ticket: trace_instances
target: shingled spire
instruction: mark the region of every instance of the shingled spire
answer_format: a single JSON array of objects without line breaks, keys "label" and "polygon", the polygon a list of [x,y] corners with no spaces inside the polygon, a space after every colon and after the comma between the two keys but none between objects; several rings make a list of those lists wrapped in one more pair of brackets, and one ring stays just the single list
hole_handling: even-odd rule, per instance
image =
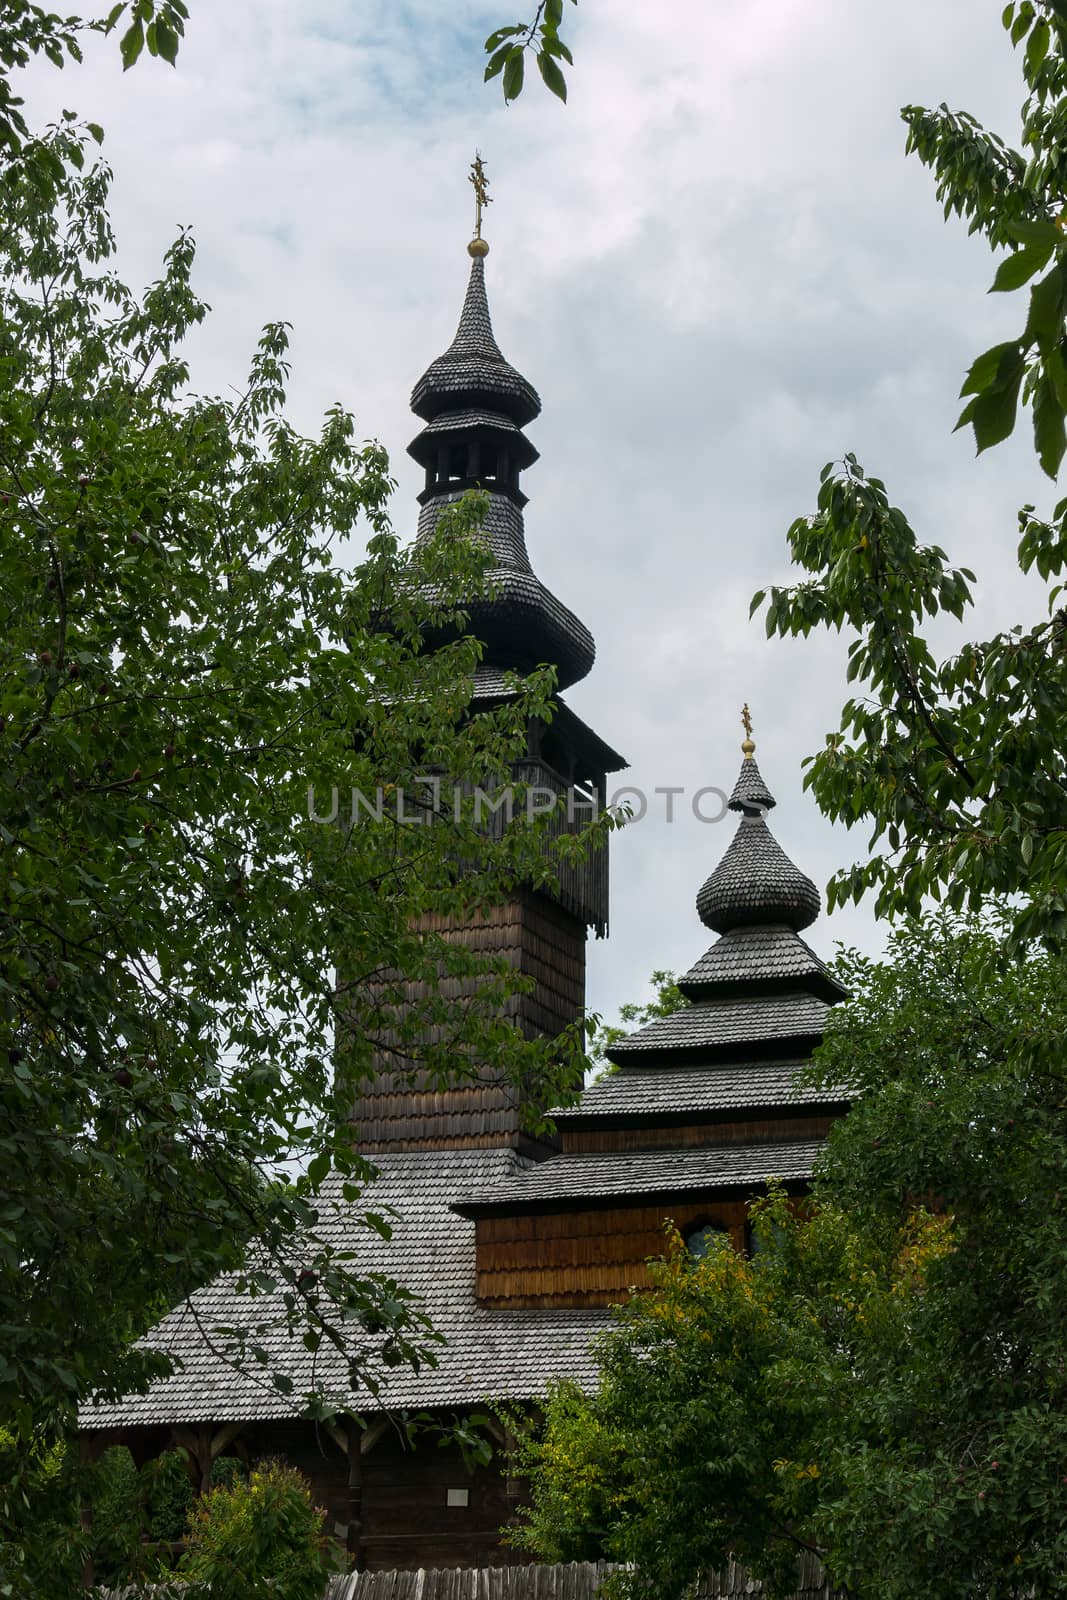
[{"label": "shingled spire", "polygon": [[557,668],[557,687],[566,688],[588,675],[596,656],[590,631],[534,575],[526,548],[523,511],[528,499],[520,487],[520,474],[539,457],[521,429],[540,414],[541,404],[535,388],[504,357],[494,337],[486,292],[484,263],[489,247],[480,236],[480,207],[485,201],[483,173],[479,209],[479,231],[468,247],[472,260],[466,296],[455,337],[445,352],[433,361],[416,384],[411,397],[412,410],[428,424],[409,445],[409,453],[426,471],[416,545],[430,538],[444,508],[470,488],[484,488],[491,498],[484,530],[495,560],[490,575],[493,597],[477,597],[469,604],[470,630],[484,642],[483,676],[509,669],[525,673],[544,663]]},{"label": "shingled spire", "polygon": [[826,1009],[847,993],[798,934],[818,917],[822,902],[815,884],[790,860],[770,832],[764,814],[776,804],[757,766],[746,707],[742,765],[728,805],[741,816],[733,841],[697,895],[697,910],[703,924],[722,936],[679,981],[680,990],[692,1003],[688,1009],[658,1020],[611,1048],[611,1058],[620,1061],[741,1060],[771,1054],[807,1054],[821,1038]]}]

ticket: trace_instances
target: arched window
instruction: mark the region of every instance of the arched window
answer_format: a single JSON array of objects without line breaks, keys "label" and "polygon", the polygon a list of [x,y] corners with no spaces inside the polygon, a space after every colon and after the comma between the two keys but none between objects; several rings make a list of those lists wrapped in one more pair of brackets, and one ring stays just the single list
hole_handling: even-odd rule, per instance
[{"label": "arched window", "polygon": [[684,1235],[684,1241],[691,1259],[697,1261],[703,1258],[713,1246],[714,1240],[719,1237],[729,1237],[729,1230],[722,1224],[710,1219],[702,1219],[691,1226]]},{"label": "arched window", "polygon": [[746,1227],[748,1255],[753,1256],[773,1245],[779,1244],[783,1236],[781,1227],[776,1223],[764,1217],[755,1221],[749,1220]]}]

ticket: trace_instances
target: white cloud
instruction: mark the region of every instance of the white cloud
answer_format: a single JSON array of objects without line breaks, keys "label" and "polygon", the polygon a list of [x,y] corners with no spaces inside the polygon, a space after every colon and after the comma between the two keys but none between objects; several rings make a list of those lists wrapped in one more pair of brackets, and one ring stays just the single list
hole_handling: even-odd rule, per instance
[{"label": "white cloud", "polygon": [[[817,882],[864,850],[865,838],[828,828],[801,789],[801,758],[819,746],[843,699],[843,641],[767,642],[746,609],[753,589],[788,578],[785,529],[813,504],[820,465],[850,448],[882,475],[921,533],[980,571],[978,632],[1015,620],[1027,589],[1012,565],[1016,505],[1037,493],[1025,440],[974,463],[967,438],[951,435],[960,376],[972,356],[1012,323],[1016,308],[984,297],[992,269],[984,247],[941,219],[928,175],[903,155],[902,102],[963,104],[1011,134],[1021,87],[993,7],[977,16],[970,0],[907,0],[888,8],[840,0],[673,0],[655,7],[583,0],[572,20],[576,63],[566,110],[534,85],[506,111],[497,84],[481,86],[480,38],[522,5],[246,0],[213,7],[199,0],[176,73],[147,59],[123,77],[108,42],[81,71],[35,73],[36,105],[72,105],[104,122],[116,175],[115,210],[129,276],[148,280],[178,223],[193,222],[200,245],[198,282],[215,312],[195,341],[194,376],[201,390],[237,383],[264,320],[293,320],[294,419],[308,429],[336,398],[389,447],[400,482],[396,520],[413,526],[417,473],[403,452],[416,427],[406,405],[413,380],[450,339],[463,291],[471,207],[465,169],[476,144],[488,160],[495,202],[488,214],[490,296],[501,347],[541,390],[546,412],[532,432],[543,458],[527,479],[529,548],[540,575],[596,632],[599,665],[570,702],[631,760],[635,782],[730,785],[737,765],[740,702],[752,703],[764,773],[779,798],[775,832]],[[615,841],[612,941],[592,950],[590,1003],[606,1012],[640,991],[651,967],[689,965],[708,941],[691,904],[730,833],[689,819],[670,828],[647,821]],[[816,925],[817,946],[842,936],[876,949],[881,936],[867,910]]]}]

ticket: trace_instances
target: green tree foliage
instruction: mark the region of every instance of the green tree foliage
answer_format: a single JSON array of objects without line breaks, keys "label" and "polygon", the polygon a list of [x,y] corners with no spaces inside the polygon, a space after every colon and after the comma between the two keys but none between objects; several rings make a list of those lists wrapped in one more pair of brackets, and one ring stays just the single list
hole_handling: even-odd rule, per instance
[{"label": "green tree foliage", "polygon": [[[944,549],[920,544],[904,513],[891,503],[885,485],[848,456],[840,468],[825,467],[815,515],[798,519],[788,533],[793,561],[811,576],[795,586],[756,594],[752,609],[766,603],[767,634],[806,635],[818,627],[855,630],[847,675],[862,691],[845,703],[839,728],[812,759],[805,780],[824,815],[850,826],[862,820],[873,828],[868,856],[830,881],[830,907],[874,890],[878,915],[917,914],[928,895],[954,909],[976,909],[991,896],[1019,895],[1016,930],[1018,940],[1067,938],[1067,792],[1061,779],[1067,738],[1067,612],[1058,606],[1059,583],[1048,582],[1050,615],[1026,627],[1016,626],[938,661],[922,633],[923,626],[941,610],[961,619],[970,600],[971,571],[950,566]],[[1038,520],[1028,506],[1021,515],[1020,563],[1051,581],[1067,559],[1067,528]]]},{"label": "green tree foliage", "polygon": [[[194,1499],[193,1483],[189,1473],[187,1452],[173,1448],[146,1462],[141,1472],[141,1491],[148,1533],[153,1540],[162,1543],[174,1543],[183,1538],[188,1514]],[[212,1481],[225,1481],[221,1477],[216,1480],[214,1469],[225,1461],[228,1467],[233,1459],[219,1457],[212,1465]]]},{"label": "green tree foliage", "polygon": [[320,1600],[330,1568],[323,1532],[325,1513],[312,1504],[309,1485],[296,1471],[279,1462],[263,1462],[252,1471],[247,1482],[236,1478],[231,1486],[214,1488],[199,1500],[189,1520],[188,1549],[179,1566],[191,1599],[201,1595],[212,1600],[260,1600],[267,1592],[281,1600]]},{"label": "green tree foliage", "polygon": [[[13,1592],[12,1572],[16,1558],[23,1591],[40,1595],[74,1593],[89,1547],[80,1524],[77,1483],[71,1453],[62,1442],[27,1441],[0,1426],[0,1594]],[[34,1538],[27,1542],[24,1535],[28,1526],[34,1529]]]},{"label": "green tree foliage", "polygon": [[972,425],[979,453],[1007,437],[1013,430],[1020,398],[1032,408],[1035,447],[1044,471],[1055,479],[1064,453],[1067,404],[1067,239],[1063,231],[1067,205],[1063,184],[1064,103],[1067,98],[1067,7],[1058,0],[1014,0],[1004,8],[1002,21],[1019,53],[1028,96],[1022,108],[1021,149],[1013,149],[1000,136],[986,132],[970,114],[908,106],[902,113],[909,129],[908,145],[934,173],[944,212],[967,218],[971,232],[983,232],[993,248],[1008,246],[1012,252],[999,263],[991,290],[1011,293],[1030,283],[1025,321],[1018,337],[987,350],[975,360],[960,392],[968,399],[957,426]]},{"label": "green tree foliage", "polygon": [[540,0],[532,20],[498,28],[487,37],[484,48],[489,58],[483,75],[486,82],[500,75],[505,103],[517,99],[524,85],[526,56],[532,53],[544,85],[563,102],[567,100],[567,85],[560,61],[573,65],[571,50],[559,35],[563,19],[563,0]]},{"label": "green tree foliage", "polygon": [[[169,253],[164,277],[138,302],[107,268],[106,169],[80,170],[82,139],[67,125],[45,147],[54,175],[42,189],[40,162],[9,167],[2,185],[8,338],[0,416],[0,711],[5,875],[0,902],[4,1210],[0,1402],[13,1410],[75,1399],[91,1384],[113,1393],[149,1374],[144,1356],[117,1353],[153,1304],[159,1262],[190,1284],[234,1262],[243,1239],[255,1233],[286,1283],[294,1322],[308,1310],[298,1271],[354,1305],[326,1259],[285,1263],[284,1246],[296,1228],[314,1222],[311,1195],[332,1168],[365,1179],[334,1113],[353,1093],[390,1018],[388,1003],[366,997],[361,981],[389,966],[411,978],[480,967],[479,959],[412,930],[420,913],[471,908],[523,875],[550,876],[538,830],[517,825],[501,841],[486,842],[471,815],[431,827],[399,826],[394,815],[344,828],[310,820],[307,797],[400,787],[417,800],[426,767],[474,780],[505,770],[520,748],[523,713],[546,701],[546,675],[513,711],[465,719],[477,645],[462,637],[430,658],[420,653],[423,627],[481,581],[487,558],[462,510],[416,570],[399,553],[382,508],[389,484],[380,450],[354,444],[352,419],[335,409],[317,441],[299,439],[284,420],[285,329],[268,329],[239,400],[191,399],[179,341],[204,313],[191,287],[192,242],[184,235]],[[490,1062],[517,1081],[564,1093],[581,1045],[524,1044],[499,1016],[508,975],[492,968],[479,1004],[452,1017],[436,993],[393,1041],[402,1054],[438,1023],[445,1041],[425,1058],[441,1079]],[[350,573],[335,560],[335,544],[362,515],[371,518],[370,554]],[[309,1162],[304,1186],[270,1182],[295,1155]],[[395,1295],[383,1325],[416,1326]]]},{"label": "green tree foliage", "polygon": [[[806,780],[825,816],[871,826],[875,854],[832,880],[830,905],[874,891],[879,915],[916,914],[928,896],[974,910],[991,896],[1018,895],[1017,940],[1067,938],[1067,795],[1062,778],[1067,735],[1065,681],[1067,612],[1062,604],[1067,546],[1067,499],[1045,517],[1028,504],[1019,513],[1018,565],[1046,585],[1047,613],[938,660],[923,634],[933,616],[944,611],[961,620],[971,601],[972,572],[951,565],[942,547],[923,544],[878,477],[867,474],[851,455],[823,469],[816,512],[797,519],[789,531],[790,553],[805,576],[796,586],[758,593],[752,609],[765,605],[767,634],[805,635],[822,626],[854,632],[848,675],[858,689],[811,765]],[[1033,407],[1036,451],[1047,473],[1057,473],[1064,442],[1067,250],[1062,224],[1067,214],[1063,177],[1067,128],[1067,9],[1023,1],[1007,5],[1003,20],[1020,55],[1027,90],[1021,153],[985,131],[966,113],[907,107],[908,145],[933,170],[946,215],[961,215],[995,247],[1013,246],[998,269],[994,289],[1010,291],[1036,278],[1022,335],[978,357],[967,376],[965,413],[983,450],[1013,430],[1019,396]]]},{"label": "green tree foliage", "polygon": [[837,1581],[862,1600],[968,1600],[1057,1593],[1067,1559],[1067,1379],[1062,1323],[1067,1271],[1062,1243],[1067,1186],[1066,970],[1061,959],[1037,952],[1021,963],[1008,958],[1001,925],[948,919],[902,926],[884,963],[848,953],[837,969],[855,993],[815,1057],[812,1082],[854,1084],[859,1102],[832,1133],[810,1201],[801,1206],[773,1193],[754,1207],[762,1248],[747,1260],[724,1243],[694,1264],[675,1237],[650,1291],[626,1305],[599,1349],[599,1386],[588,1398],[566,1384],[547,1397],[545,1433],[526,1435],[519,1465],[532,1476],[532,1505],[522,1543],[546,1560],[602,1554],[637,1567],[617,1580],[620,1594],[674,1600],[702,1570],[736,1555],[788,1594],[797,1551],[816,1550]]},{"label": "green tree foliage", "polygon": [[591,1034],[587,1047],[589,1058],[594,1067],[607,1071],[615,1070],[608,1061],[608,1053],[613,1045],[657,1018],[669,1015],[689,1004],[677,986],[674,973],[660,969],[652,971],[649,982],[654,992],[654,998],[646,1003],[627,1002],[620,1007],[618,1024],[599,1024]]},{"label": "green tree foliage", "polygon": [[[106,1584],[119,1584],[139,1575],[142,1539],[145,1529],[142,1500],[142,1484],[130,1451],[120,1444],[106,1449],[87,1477],[92,1500],[92,1520],[89,1542],[97,1581]],[[72,1488],[82,1475],[75,1473],[71,1475]],[[77,1508],[77,1493],[72,1498],[72,1511]]]},{"label": "green tree foliage", "polygon": [[[168,1304],[238,1263],[249,1295],[279,1290],[277,1323],[313,1349],[328,1340],[350,1355],[352,1376],[373,1384],[373,1364],[433,1360],[433,1330],[398,1285],[357,1273],[358,1237],[340,1251],[316,1235],[316,1197],[324,1182],[355,1203],[374,1172],[352,1152],[343,1114],[382,1047],[401,1069],[416,1056],[439,1085],[498,1068],[536,1115],[582,1081],[580,1030],[555,1041],[524,1040],[506,1020],[504,1000],[524,979],[420,927],[501,898],[519,881],[550,885],[557,859],[543,822],[486,837],[473,802],[436,801],[425,773],[491,788],[524,751],[527,717],[550,713],[551,672],[534,674],[502,710],[470,716],[470,685],[481,647],[466,635],[462,603],[488,584],[479,496],[458,507],[416,559],[401,552],[384,507],[392,487],[384,455],[337,405],[315,439],[300,437],[285,419],[286,325],[266,329],[244,385],[222,400],[192,390],[182,344],[206,313],[193,288],[194,243],[180,234],[157,281],[138,297],[116,275],[100,131],[66,114],[59,128],[11,141],[0,163],[0,835],[0,1419],[18,1443],[0,1514],[14,1528],[24,1473],[71,1425],[78,1402],[142,1388],[168,1361],[133,1342]],[[16,5],[8,61],[48,47],[57,20]],[[233,1361],[268,1362],[258,1338],[204,1330]],[[3,1581],[18,1586],[20,1562],[39,1536],[29,1523],[3,1550]],[[479,980],[478,997],[459,1013],[441,997],[440,974]],[[427,999],[394,1018],[403,984],[366,986],[390,971],[423,986]],[[297,1396],[321,1412],[345,1395]],[[424,825],[401,823],[397,792]],[[365,1226],[386,1233],[389,1221],[368,1209]],[[453,643],[426,651],[427,630]],[[261,1375],[289,1394],[285,1372]],[[352,819],[353,792],[371,802]]]}]

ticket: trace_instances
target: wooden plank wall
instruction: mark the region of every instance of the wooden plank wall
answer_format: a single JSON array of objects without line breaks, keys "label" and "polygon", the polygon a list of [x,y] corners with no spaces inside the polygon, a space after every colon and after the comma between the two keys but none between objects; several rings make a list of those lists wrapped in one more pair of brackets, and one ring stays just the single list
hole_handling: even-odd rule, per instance
[{"label": "wooden plank wall", "polygon": [[[505,1011],[528,1037],[556,1034],[582,1016],[585,996],[585,925],[542,894],[523,890],[506,904],[488,909],[475,920],[455,923],[443,918],[427,919],[427,928],[492,956],[503,956],[511,965],[534,980],[533,992],[511,997]],[[358,1127],[360,1148],[367,1152],[512,1145],[522,1143],[515,1091],[485,1074],[479,1081],[462,1084],[444,1092],[432,1088],[415,1063],[399,1070],[391,1059],[383,1056],[376,1080],[357,1098],[350,1119]],[[477,979],[442,979],[437,992],[460,1003],[475,992]],[[410,1007],[419,999],[420,985],[402,985]],[[380,987],[395,980],[389,975]]]},{"label": "wooden plank wall", "polygon": [[738,1199],[679,1204],[667,1202],[548,1215],[480,1218],[476,1224],[477,1257],[476,1292],[480,1302],[494,1308],[582,1307],[603,1306],[625,1300],[630,1288],[648,1286],[647,1259],[665,1254],[665,1224],[670,1218],[682,1233],[698,1224],[713,1223],[727,1230],[736,1249],[745,1249],[747,1201]]},{"label": "wooden plank wall", "polygon": [[684,1148],[712,1145],[822,1139],[827,1136],[836,1119],[829,1115],[794,1117],[778,1115],[749,1121],[711,1122],[674,1127],[600,1128],[562,1128],[562,1145],[564,1152],[584,1152]]}]

